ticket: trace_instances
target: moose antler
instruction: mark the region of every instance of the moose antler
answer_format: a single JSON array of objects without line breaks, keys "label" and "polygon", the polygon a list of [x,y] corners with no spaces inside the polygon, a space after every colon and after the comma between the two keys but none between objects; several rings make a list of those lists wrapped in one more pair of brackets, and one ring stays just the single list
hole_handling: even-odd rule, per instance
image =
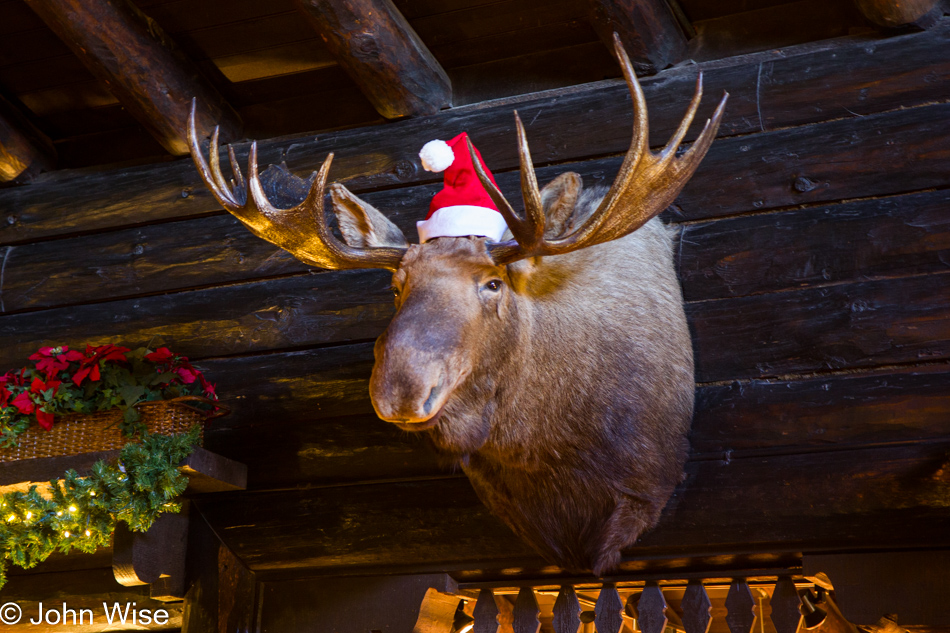
[{"label": "moose antler", "polygon": [[598,207],[577,230],[561,238],[545,239],[545,220],[540,193],[522,121],[515,110],[519,150],[522,193],[525,206],[525,219],[520,218],[485,172],[469,140],[468,146],[479,179],[506,220],[515,240],[487,245],[495,263],[504,264],[530,257],[561,254],[620,238],[633,232],[662,211],[674,200],[698,166],[716,135],[728,96],[724,95],[711,119],[707,121],[701,134],[682,156],[676,157],[676,150],[688,130],[702,98],[702,73],[697,79],[697,87],[689,109],[669,143],[657,155],[650,151],[647,108],[645,98],[619,37],[615,32],[614,47],[634,103],[633,140],[615,181]]},{"label": "moose antler", "polygon": [[234,178],[229,184],[222,173],[219,160],[218,127],[214,129],[209,150],[210,166],[203,156],[197,136],[195,121],[196,102],[193,98],[189,120],[188,135],[192,158],[204,182],[221,205],[236,217],[256,235],[286,250],[305,263],[328,269],[381,268],[395,271],[406,250],[400,247],[352,247],[340,241],[328,227],[323,207],[324,192],[328,173],[334,155],[330,153],[319,170],[311,175],[312,184],[304,201],[289,209],[278,209],[271,204],[265,195],[258,172],[256,142],[252,143],[249,154],[248,179],[246,183],[238,165],[233,148],[228,145],[228,154]]}]

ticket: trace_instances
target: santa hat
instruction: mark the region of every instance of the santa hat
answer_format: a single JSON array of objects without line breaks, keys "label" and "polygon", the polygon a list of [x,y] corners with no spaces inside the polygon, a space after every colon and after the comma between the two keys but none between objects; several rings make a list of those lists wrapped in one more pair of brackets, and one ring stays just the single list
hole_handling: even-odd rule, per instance
[{"label": "santa hat", "polygon": [[[463,132],[449,141],[436,140],[426,143],[420,152],[423,167],[428,171],[437,172],[445,171],[443,189],[433,197],[426,220],[417,222],[420,243],[439,237],[484,236],[498,242],[507,229],[506,222],[478,178],[467,145],[467,134]],[[483,169],[494,184],[494,179],[476,148],[475,152]]]}]

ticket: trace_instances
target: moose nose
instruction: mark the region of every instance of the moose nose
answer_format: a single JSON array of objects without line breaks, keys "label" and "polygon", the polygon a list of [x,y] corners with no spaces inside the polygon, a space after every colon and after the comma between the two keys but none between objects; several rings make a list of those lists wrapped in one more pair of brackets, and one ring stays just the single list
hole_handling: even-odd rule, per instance
[{"label": "moose nose", "polygon": [[394,367],[394,363],[378,362],[374,368],[370,383],[371,399],[378,416],[385,421],[407,424],[425,423],[438,413],[444,403],[445,379],[444,373],[435,367],[416,364],[406,364]]}]

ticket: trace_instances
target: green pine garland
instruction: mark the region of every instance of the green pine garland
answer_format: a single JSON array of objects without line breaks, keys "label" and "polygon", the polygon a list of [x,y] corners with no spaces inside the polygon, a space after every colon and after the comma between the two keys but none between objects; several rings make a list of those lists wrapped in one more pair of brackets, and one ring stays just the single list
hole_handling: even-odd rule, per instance
[{"label": "green pine garland", "polygon": [[145,532],[161,513],[181,511],[181,504],[177,499],[187,487],[188,479],[176,466],[191,454],[199,439],[200,428],[197,424],[189,432],[177,435],[143,434],[141,443],[129,443],[122,449],[118,463],[96,462],[90,475],[82,476],[70,469],[61,481],[51,480],[50,499],[44,498],[33,485],[28,492],[6,493],[0,501],[0,541],[2,548],[0,559],[0,588],[6,583],[5,567],[8,562],[24,568],[31,568],[57,550],[65,553],[73,549],[91,553],[101,546],[108,546],[117,521],[125,521],[132,531]]}]

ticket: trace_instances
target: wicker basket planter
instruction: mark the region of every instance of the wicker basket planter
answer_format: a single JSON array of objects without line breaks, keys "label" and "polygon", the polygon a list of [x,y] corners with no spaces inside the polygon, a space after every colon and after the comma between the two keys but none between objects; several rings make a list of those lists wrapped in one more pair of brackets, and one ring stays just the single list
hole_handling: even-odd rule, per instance
[{"label": "wicker basket planter", "polygon": [[[52,429],[48,431],[35,425],[18,437],[18,446],[0,449],[0,462],[70,455],[109,450],[120,449],[129,442],[129,438],[123,435],[119,426],[124,414],[119,408],[90,414],[73,414],[58,416]],[[145,402],[135,405],[149,433],[175,434],[187,431],[195,424],[200,424],[203,438],[204,423],[209,419],[222,416],[229,412],[222,404],[196,396],[186,396],[173,399]],[[213,413],[193,407],[200,402],[218,407]]]}]

